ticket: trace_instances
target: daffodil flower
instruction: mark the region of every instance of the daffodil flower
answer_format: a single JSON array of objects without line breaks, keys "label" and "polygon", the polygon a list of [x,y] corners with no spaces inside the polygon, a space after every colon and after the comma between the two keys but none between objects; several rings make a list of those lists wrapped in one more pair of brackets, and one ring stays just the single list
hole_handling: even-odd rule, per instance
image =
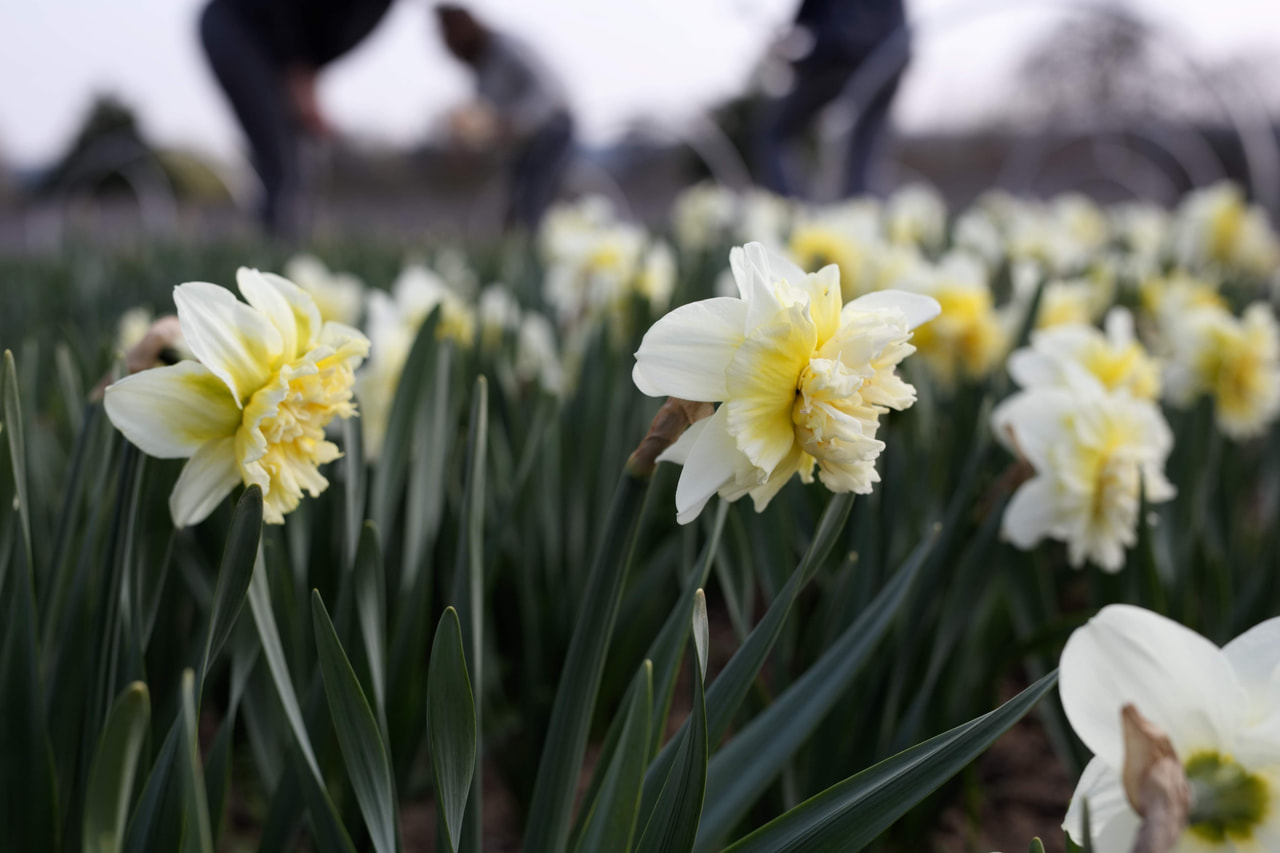
[{"label": "daffodil flower", "polygon": [[1156,405],[1123,392],[1107,392],[1093,377],[1074,375],[1067,386],[1036,388],[1018,393],[1000,404],[992,414],[995,436],[1032,466],[1035,475],[1017,489],[1004,514],[1002,534],[1017,547],[1028,551],[1046,537],[1066,542],[1070,564],[1078,568],[1087,560],[1112,573],[1123,568],[1125,548],[1134,544],[1143,487],[1151,504],[1171,499],[1176,492],[1162,471],[1173,442],[1173,435]]},{"label": "daffodil flower", "polygon": [[1064,710],[1073,729],[1095,756],[1083,771],[1063,826],[1076,843],[1083,843],[1082,813],[1087,800],[1095,853],[1126,853],[1131,850],[1141,821],[1128,802],[1122,780],[1124,761],[1121,710],[1128,703],[1166,732],[1186,772],[1192,791],[1191,823],[1176,847],[1176,851],[1280,851],[1280,618],[1265,621],[1221,648],[1189,629],[1149,611],[1128,605],[1111,605],[1073,633],[1061,656],[1059,687]]},{"label": "daffodil flower", "polygon": [[1159,366],[1135,338],[1132,314],[1122,306],[1109,311],[1105,321],[1105,332],[1084,323],[1070,323],[1036,331],[1031,336],[1031,346],[1011,353],[1008,364],[1010,375],[1024,388],[1047,387],[1069,387],[1072,375],[1089,374],[1109,391],[1122,390],[1139,399],[1153,400],[1158,398],[1161,389]]},{"label": "daffodil flower", "polygon": [[106,390],[104,406],[113,424],[137,447],[156,458],[189,458],[170,496],[171,515],[178,528],[200,522],[240,483],[262,487],[265,520],[282,524],[284,515],[296,508],[305,490],[315,497],[329,485],[317,468],[341,455],[337,447],[324,439],[324,427],[335,417],[350,417],[356,413],[352,392],[355,369],[369,351],[369,340],[356,330],[333,322],[322,323],[315,301],[300,288],[278,276],[241,267],[237,274],[238,286],[248,305],[224,287],[200,281],[178,285],[173,292],[184,339],[196,359],[144,371],[117,381]]},{"label": "daffodil flower", "polygon": [[687,304],[662,317],[646,334],[636,355],[633,380],[644,394],[722,403],[712,416],[695,424],[659,458],[684,465],[675,495],[679,522],[691,522],[716,492],[731,501],[749,493],[760,511],[796,472],[809,483],[816,465],[821,481],[833,491],[867,493],[878,479],[873,465],[884,445],[875,436],[880,414],[913,405],[916,390],[895,374],[897,364],[913,351],[910,330],[938,315],[939,305],[930,297],[895,291],[875,292],[842,306],[839,273],[832,264],[811,275],[754,243],[733,250],[729,259],[740,296],[715,298]]}]

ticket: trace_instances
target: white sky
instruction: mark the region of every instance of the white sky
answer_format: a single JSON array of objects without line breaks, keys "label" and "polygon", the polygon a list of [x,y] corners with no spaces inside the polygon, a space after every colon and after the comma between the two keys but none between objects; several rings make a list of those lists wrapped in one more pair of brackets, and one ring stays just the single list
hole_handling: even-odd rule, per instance
[{"label": "white sky", "polygon": [[[205,64],[195,32],[201,0],[0,0],[0,150],[8,161],[30,167],[50,160],[62,149],[95,92],[116,92],[140,112],[145,130],[154,140],[232,158],[241,150],[240,134]],[[740,89],[779,26],[788,21],[798,0],[474,0],[473,6],[486,21],[523,34],[564,77],[588,142],[607,140],[637,117],[673,122]],[[953,125],[981,117],[1000,97],[1028,46],[1051,31],[1065,9],[1085,4],[1071,0],[907,0],[909,16],[933,27],[914,45],[915,60],[895,108],[898,120],[910,129]],[[345,132],[375,142],[406,143],[423,138],[439,113],[468,96],[469,77],[446,55],[435,34],[430,0],[399,0],[371,38],[324,72],[320,97],[332,121]],[[1280,0],[1091,0],[1095,5],[1130,9],[1161,26],[1195,58],[1210,63],[1248,56],[1280,56]],[[1280,87],[1280,64],[1272,64],[1263,95],[1273,105]]]}]

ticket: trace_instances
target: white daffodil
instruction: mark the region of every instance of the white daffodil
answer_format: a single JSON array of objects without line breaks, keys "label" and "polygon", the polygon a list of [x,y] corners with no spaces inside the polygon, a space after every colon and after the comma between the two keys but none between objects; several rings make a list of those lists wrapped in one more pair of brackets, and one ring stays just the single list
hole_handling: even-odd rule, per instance
[{"label": "white daffodil", "polygon": [[1033,332],[1030,347],[1012,353],[1007,366],[1011,375],[1022,388],[1068,387],[1072,385],[1072,374],[1084,373],[1092,376],[1109,391],[1122,390],[1140,399],[1155,400],[1160,394],[1160,368],[1135,338],[1132,315],[1123,307],[1115,307],[1106,316],[1104,332],[1091,325],[1064,324]]},{"label": "white daffodil", "polygon": [[240,483],[262,487],[265,521],[277,524],[298,505],[304,490],[316,497],[329,483],[317,468],[341,455],[336,446],[325,440],[324,429],[331,419],[355,415],[353,397],[354,371],[369,351],[369,340],[353,328],[321,320],[316,304],[301,288],[278,276],[241,267],[236,279],[247,304],[219,285],[199,282],[178,285],[173,293],[184,338],[196,359],[140,372],[116,382],[106,390],[105,409],[114,426],[143,451],[159,458],[189,458],[170,496],[170,511],[178,527],[199,523]]},{"label": "white daffodil", "polygon": [[895,244],[916,246],[931,252],[939,249],[945,237],[946,223],[946,206],[942,197],[935,189],[923,184],[910,184],[896,191],[890,196],[885,205],[885,232],[890,242]]},{"label": "white daffodil", "polygon": [[1174,849],[1180,853],[1263,851],[1280,850],[1280,618],[1263,622],[1221,648],[1180,624],[1146,610],[1128,605],[1110,605],[1070,636],[1061,658],[1059,689],[1065,713],[1075,732],[1095,756],[1082,772],[1063,827],[1075,842],[1083,843],[1083,810],[1087,800],[1095,853],[1127,853],[1132,849],[1141,820],[1129,803],[1122,778],[1125,754],[1120,710],[1129,703],[1168,735],[1192,789],[1191,823]]},{"label": "white daffodil", "polygon": [[1034,477],[1021,485],[1010,501],[1003,519],[1003,533],[1015,546],[1027,551],[1046,537],[1066,542],[1070,564],[1078,568],[1087,559],[1109,572],[1123,568],[1125,548],[1135,543],[1141,491],[1144,486],[1149,503],[1171,499],[1175,491],[1162,472],[1174,438],[1158,407],[1124,392],[1108,392],[1090,373],[1065,372],[1066,385],[1021,391],[1000,404],[991,416],[997,437],[1013,452],[1025,459],[1034,470]]},{"label": "white daffodil", "polygon": [[713,182],[701,182],[682,191],[675,200],[672,213],[672,224],[677,243],[684,252],[704,252],[728,241],[737,218],[737,198],[733,191]]},{"label": "white daffodil", "polygon": [[779,246],[783,244],[786,231],[790,225],[793,212],[792,206],[787,199],[758,188],[754,188],[745,192],[739,200],[740,208],[736,233],[737,243],[760,242],[768,246]]},{"label": "white daffodil", "polygon": [[308,293],[315,301],[323,322],[332,321],[354,326],[358,323],[363,305],[365,287],[361,279],[351,273],[333,272],[317,257],[307,254],[293,256],[285,265],[284,275]]},{"label": "white daffodil", "polygon": [[529,312],[524,315],[517,333],[515,361],[514,365],[517,377],[526,382],[536,381],[545,391],[559,397],[565,390],[564,370],[558,353],[554,328],[547,318],[535,312]]},{"label": "white daffodil", "polygon": [[815,272],[829,264],[833,264],[838,268],[843,300],[848,301],[872,290],[867,274],[868,258],[884,245],[878,204],[867,199],[803,211],[798,217],[791,231],[788,253],[798,266],[809,272]]},{"label": "white daffodil", "polygon": [[1221,309],[1213,306],[1191,311],[1175,323],[1170,339],[1171,352],[1166,377],[1169,398],[1175,405],[1188,406],[1203,392],[1213,395],[1217,423],[1225,435],[1238,440],[1261,435],[1280,415],[1280,328],[1271,309],[1266,303],[1258,302],[1249,306],[1240,319]]},{"label": "white daffodil", "polygon": [[497,349],[505,335],[519,328],[521,320],[521,308],[516,299],[504,285],[495,283],[486,287],[481,291],[477,309],[478,320],[482,347],[489,350]]},{"label": "white daffodil", "polygon": [[372,460],[379,457],[391,408],[404,366],[421,326],[433,310],[439,310],[436,339],[451,341],[463,347],[470,347],[475,340],[477,322],[475,311],[457,295],[441,277],[425,266],[412,264],[404,268],[393,285],[390,294],[377,290],[369,292],[367,310],[369,338],[378,342],[371,358],[357,376],[357,393],[361,404],[365,457]]},{"label": "white daffodil", "polygon": [[1227,181],[1188,194],[1176,212],[1170,234],[1170,242],[1175,259],[1182,265],[1198,271],[1215,270],[1238,272],[1262,278],[1273,272],[1280,257],[1280,249],[1265,210],[1256,205],[1248,205],[1240,188]]},{"label": "white daffodil", "polygon": [[898,287],[930,296],[942,306],[940,316],[917,331],[913,341],[924,361],[944,385],[953,385],[958,373],[972,379],[979,379],[989,374],[1007,350],[1010,333],[1008,318],[996,309],[985,265],[973,255],[958,252],[949,254],[936,265],[922,263],[896,283]]},{"label": "white daffodil", "polygon": [[880,291],[842,306],[837,267],[831,266],[809,275],[757,243],[731,251],[730,261],[740,296],[714,298],[681,306],[659,320],[646,334],[637,353],[632,379],[644,394],[721,403],[714,415],[693,425],[660,459],[684,464],[676,495],[679,522],[691,522],[715,493],[731,501],[749,493],[760,511],[796,472],[808,483],[816,464],[822,482],[833,491],[867,493],[878,479],[873,465],[884,445],[875,437],[880,415],[890,409],[905,409],[915,401],[915,390],[895,374],[896,365],[913,351],[910,330],[938,315],[939,305],[930,297],[895,291]]}]

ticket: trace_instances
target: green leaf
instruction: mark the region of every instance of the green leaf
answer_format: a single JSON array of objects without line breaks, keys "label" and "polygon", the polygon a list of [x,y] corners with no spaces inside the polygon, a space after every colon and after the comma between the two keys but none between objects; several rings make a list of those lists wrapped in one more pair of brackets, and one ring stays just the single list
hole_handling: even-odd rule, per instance
[{"label": "green leaf", "polygon": [[381,530],[390,530],[394,519],[405,481],[415,429],[415,417],[418,399],[426,373],[426,365],[432,361],[438,348],[435,332],[439,319],[439,310],[434,310],[423,322],[419,328],[413,345],[407,357],[394,396],[378,463],[373,470],[369,508],[370,516]]},{"label": "green leaf", "polygon": [[369,686],[380,725],[385,733],[386,657],[386,602],[384,566],[377,528],[371,521],[366,521],[361,530],[354,570],[354,584],[357,618],[369,671]]},{"label": "green leaf", "polygon": [[348,566],[356,559],[364,514],[366,493],[365,474],[367,470],[364,453],[360,418],[351,417],[342,420],[343,450],[342,470],[344,481],[344,543],[346,550],[343,557]]},{"label": "green leaf", "polygon": [[212,835],[208,811],[208,800],[204,785],[204,776],[199,753],[198,730],[194,692],[194,673],[188,668],[182,674],[182,695],[183,747],[180,754],[182,759],[185,821],[182,847],[183,853],[213,853]]},{"label": "green leaf", "polygon": [[208,809],[214,845],[217,848],[230,786],[232,751],[235,729],[236,715],[233,711],[223,719],[206,757],[205,768],[205,785],[208,796]]},{"label": "green leaf", "polygon": [[147,735],[150,719],[150,700],[146,685],[135,681],[118,696],[111,709],[90,767],[87,787],[82,846],[84,853],[113,853],[121,848],[139,756]]},{"label": "green leaf", "polygon": [[[708,747],[706,709],[706,698],[704,689],[705,661],[695,653],[694,661],[692,724],[684,727],[675,740],[674,759],[650,813],[640,812],[646,825],[636,848],[637,853],[688,853],[693,849],[698,833],[705,796],[708,764]],[[700,634],[707,636],[705,599],[702,590],[698,590],[692,619],[695,638]]]},{"label": "green leaf", "polygon": [[[483,734],[482,712],[484,608],[484,533],[488,432],[488,383],[483,375],[475,380],[469,423],[464,492],[451,601],[457,609],[463,633],[463,645],[470,674],[477,689],[475,708],[477,733]],[[470,831],[461,839],[461,850],[479,853],[482,842],[482,766],[477,759],[471,783],[472,787],[463,824]]]},{"label": "green leaf", "polygon": [[730,505],[728,501],[718,501],[710,535],[677,603],[650,647],[647,656],[654,664],[654,677],[655,703],[651,723],[650,749],[656,753],[661,746],[670,705],[690,628],[689,612],[697,592],[705,583],[718,548],[721,535]]},{"label": "green leaf", "polygon": [[[16,374],[16,367],[12,352],[6,349],[4,353],[3,418],[4,432],[7,438],[8,447],[21,530],[29,573],[34,577],[35,555],[32,538],[30,510],[26,465],[26,454],[20,397]],[[4,578],[0,574],[0,590],[2,590]]]},{"label": "green leaf", "polygon": [[450,606],[442,614],[431,650],[427,687],[427,733],[440,817],[446,828],[451,850],[457,850],[476,760],[477,748],[476,716],[463,648],[461,629],[456,611]]},{"label": "green leaf", "polygon": [[1045,848],[1040,838],[1037,837],[1032,840],[1028,853],[1045,853]]},{"label": "green leaf", "polygon": [[971,762],[1020,719],[1057,683],[1057,671],[1045,676],[998,709],[907,750],[857,774],[816,795],[727,848],[724,853],[826,853],[852,853],[866,846],[898,819]]},{"label": "green leaf", "polygon": [[625,719],[616,749],[603,778],[598,797],[586,807],[590,809],[575,850],[585,853],[596,851],[629,851],[636,825],[639,800],[648,758],[649,717],[652,700],[652,663],[645,659],[633,680],[625,712]]},{"label": "green leaf", "polygon": [[271,595],[263,553],[260,546],[248,594],[250,608],[272,680],[306,770],[301,774],[304,791],[308,799],[315,829],[314,837],[320,850],[354,853],[354,848],[328,793],[306,729],[301,710],[289,671],[271,603]]},{"label": "green leaf", "polygon": [[[853,502],[853,494],[836,494],[829,502],[815,532],[813,540],[798,566],[747,639],[725,666],[707,692],[707,741],[713,745],[718,744],[727,732],[738,709],[757,677],[781,633],[796,598],[828,556],[840,533],[844,530]],[[642,815],[655,800],[675,758],[678,737],[670,741],[651,765],[646,777]]]},{"label": "green leaf", "polygon": [[698,850],[710,849],[724,836],[775,778],[792,754],[804,743],[847,689],[893,623],[922,564],[930,554],[934,533],[924,539],[853,625],[846,629],[808,670],[736,734],[734,738],[712,758],[708,776],[707,804],[699,836]]},{"label": "green leaf", "polygon": [[624,580],[629,569],[648,481],[627,471],[619,481],[582,599],[584,603],[577,619],[563,667],[535,783],[524,847],[526,853],[559,853],[564,850],[569,832],[574,796],[609,643],[620,602]]},{"label": "green leaf", "polygon": [[210,664],[220,652],[241,611],[253,572],[261,535],[263,506],[263,498],[260,486],[252,485],[246,490],[235,506],[219,569],[207,636],[197,684],[197,692],[202,694],[202,687]]},{"label": "green leaf", "polygon": [[312,590],[312,614],[318,660],[334,728],[350,781],[376,850],[380,853],[396,853],[398,838],[397,804],[389,761],[379,728],[346,654],[341,645],[319,592]]},{"label": "green leaf", "polygon": [[[57,848],[59,823],[57,783],[44,706],[34,588],[35,564],[31,541],[22,418],[13,355],[6,350],[3,386],[3,426],[9,449],[9,466],[19,503],[18,510],[26,554],[25,565],[18,566],[11,581],[0,576],[0,777],[0,801],[6,804],[10,817],[4,828],[5,842],[20,850],[53,850]],[[0,555],[0,566],[8,561],[9,553]],[[10,507],[0,507],[0,512],[11,513]]]}]

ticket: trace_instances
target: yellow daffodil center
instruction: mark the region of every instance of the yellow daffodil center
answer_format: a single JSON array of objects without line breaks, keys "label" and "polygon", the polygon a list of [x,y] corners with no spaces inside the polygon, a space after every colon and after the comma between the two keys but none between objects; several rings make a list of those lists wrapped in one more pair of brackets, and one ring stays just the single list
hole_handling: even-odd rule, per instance
[{"label": "yellow daffodil center", "polygon": [[1004,335],[994,311],[990,292],[984,288],[944,285],[931,293],[941,306],[941,315],[916,331],[913,340],[921,354],[944,381],[952,381],[957,365],[970,377],[982,377],[993,367],[1004,347]]},{"label": "yellow daffodil center", "polygon": [[1097,377],[1109,391],[1125,387],[1136,397],[1143,399],[1153,399],[1159,394],[1159,377],[1154,365],[1139,344],[1131,343],[1122,347],[1114,347],[1101,343],[1088,348],[1083,357],[1083,363],[1087,370]]},{"label": "yellow daffodil center", "polygon": [[1258,774],[1251,773],[1230,756],[1213,751],[1195,753],[1185,763],[1186,773],[1193,792],[1193,803],[1189,832],[1201,839],[1213,844],[1252,841],[1255,828],[1262,824],[1270,809],[1270,791],[1267,781]]},{"label": "yellow daffodil center", "polygon": [[1206,386],[1212,389],[1216,404],[1227,416],[1247,418],[1262,397],[1267,396],[1268,367],[1261,349],[1249,335],[1229,325],[1213,329],[1212,344],[1203,349],[1200,371]]},{"label": "yellow daffodil center", "polygon": [[244,483],[261,485],[264,495],[264,518],[271,523],[281,523],[284,515],[296,508],[305,490],[314,497],[327,489],[328,481],[318,472],[318,467],[341,456],[336,445],[325,440],[324,429],[334,417],[349,417],[355,413],[352,391],[355,376],[345,357],[334,355],[315,362],[303,359],[279,369],[245,406],[242,424],[236,435],[236,453]]},{"label": "yellow daffodil center", "polygon": [[848,301],[861,294],[861,254],[853,243],[828,229],[812,225],[796,227],[788,247],[797,264],[807,272],[814,272],[829,264],[834,264],[839,268],[843,300]]}]

